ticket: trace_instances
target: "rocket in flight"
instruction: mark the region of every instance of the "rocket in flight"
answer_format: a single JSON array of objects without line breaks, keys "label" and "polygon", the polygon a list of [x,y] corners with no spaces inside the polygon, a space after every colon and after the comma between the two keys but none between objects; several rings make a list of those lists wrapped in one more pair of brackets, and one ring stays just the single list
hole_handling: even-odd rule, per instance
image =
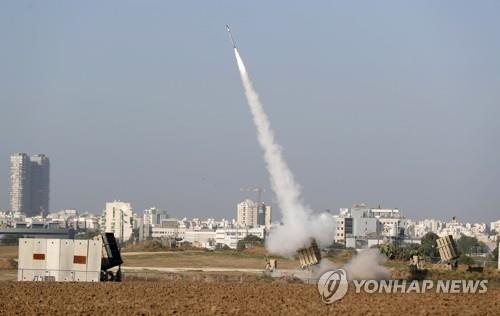
[{"label": "rocket in flight", "polygon": [[232,34],[228,25],[226,23],[226,29],[228,33],[230,38],[233,45],[233,48],[236,48],[235,42],[233,38]]}]

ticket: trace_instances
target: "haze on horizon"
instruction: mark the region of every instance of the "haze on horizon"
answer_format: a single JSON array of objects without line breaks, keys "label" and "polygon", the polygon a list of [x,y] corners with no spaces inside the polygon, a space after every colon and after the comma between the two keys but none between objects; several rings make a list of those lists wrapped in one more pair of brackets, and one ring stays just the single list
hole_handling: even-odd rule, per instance
[{"label": "haze on horizon", "polygon": [[70,2],[2,1],[0,5],[0,64],[0,210],[8,210],[9,157],[13,152],[44,153],[51,159],[51,211],[70,207],[100,213],[106,201],[117,199],[131,202],[136,212],[152,206],[164,207],[177,217],[235,217],[236,203],[247,196],[254,198],[256,194],[240,192],[240,188],[260,186],[266,189],[264,200],[272,200],[269,181],[224,24],[229,24],[289,163],[303,189],[305,200],[314,210],[337,209],[359,201],[371,206],[399,207],[407,218],[458,218],[464,221],[497,221],[500,202],[500,149],[498,145],[500,108],[500,27],[498,2],[424,1],[403,4],[386,1],[374,3],[306,3],[292,1],[239,3],[224,0],[216,5],[210,3],[146,1]]}]

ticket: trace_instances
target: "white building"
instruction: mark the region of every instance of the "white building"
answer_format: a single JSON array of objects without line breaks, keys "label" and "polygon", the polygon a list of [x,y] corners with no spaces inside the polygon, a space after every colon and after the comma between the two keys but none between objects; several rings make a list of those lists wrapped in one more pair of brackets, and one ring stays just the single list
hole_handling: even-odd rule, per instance
[{"label": "white building", "polygon": [[345,242],[346,234],[352,234],[352,218],[348,217],[342,217],[342,215],[348,215],[346,214],[340,213],[339,216],[334,216],[335,220],[335,230],[334,241],[337,243],[341,243]]},{"label": "white building", "polygon": [[262,227],[246,228],[221,228],[216,230],[216,244],[221,245],[225,245],[233,249],[237,248],[238,241],[243,239],[249,235],[253,235],[258,237],[264,240],[265,234],[265,228],[261,226]]},{"label": "white building", "polygon": [[[339,215],[344,213],[344,231],[345,237],[351,236],[364,238],[365,237],[372,234],[379,234],[379,223],[377,218],[375,217],[370,208],[369,208],[364,204],[354,204],[346,214],[345,210],[341,209],[338,217],[343,218]],[[342,231],[342,223],[340,228]],[[338,218],[337,223],[338,225]]]},{"label": "white building", "polygon": [[500,220],[496,220],[498,221],[492,222],[490,224],[490,232],[491,232],[495,231],[498,236],[500,233]]},{"label": "white building", "polygon": [[423,219],[425,220],[420,221],[414,225],[413,230],[414,228],[414,237],[417,238],[421,238],[428,233],[431,232],[438,234],[444,226],[444,224],[442,221],[434,219]]},{"label": "white building", "polygon": [[237,205],[237,221],[238,225],[243,226],[257,227],[263,225],[269,228],[271,225],[272,216],[271,211],[271,206],[266,205],[263,203],[259,204],[249,199],[246,199]]},{"label": "white building", "polygon": [[22,223],[26,221],[26,217],[24,213],[16,212],[0,212],[0,225],[1,225],[5,227],[13,227],[18,223]]},{"label": "white building", "polygon": [[80,229],[91,230],[96,231],[94,230],[99,230],[100,226],[99,225],[99,219],[96,215],[88,213],[84,213],[84,214],[79,215],[73,220],[76,221],[76,226]]},{"label": "white building", "polygon": [[151,237],[154,238],[167,238],[184,239],[186,228],[184,227],[153,227],[152,229],[152,233]]},{"label": "white building", "polygon": [[263,226],[255,228],[246,227],[242,228],[219,228],[215,230],[213,229],[201,228],[187,228],[177,225],[172,225],[171,223],[168,225],[162,225],[165,227],[152,227],[152,238],[174,238],[179,241],[183,241],[191,243],[195,247],[214,249],[216,245],[225,245],[236,250],[238,241],[243,239],[249,235],[253,235],[263,239],[265,238],[265,227]]},{"label": "white building", "polygon": [[414,231],[414,226],[412,222],[401,215],[400,210],[396,208],[372,208],[368,207],[364,204],[353,204],[351,208],[343,208],[339,209],[339,214],[334,216],[335,220],[334,235],[334,241],[339,243],[346,242],[348,238],[352,238],[351,242],[357,239],[378,238],[381,240],[389,238],[390,239],[399,238],[412,235]]},{"label": "white building", "polygon": [[159,227],[161,224],[161,220],[169,218],[168,214],[166,210],[157,209],[156,207],[153,207],[148,209],[144,210],[143,215],[143,224],[146,225],[150,225],[153,227]]},{"label": "white building", "polygon": [[[427,219],[420,221],[414,225],[414,238],[422,238],[426,233],[432,232],[441,237],[451,235],[456,239],[459,239],[462,235],[476,238],[480,241],[487,243],[496,241],[496,235],[492,234],[488,232],[488,226],[484,223],[460,223],[454,216],[450,222],[443,222],[439,220],[431,219]],[[495,228],[494,223],[496,222],[490,223],[490,230]]]},{"label": "white building", "polygon": [[16,153],[10,156],[10,189],[9,193],[10,201],[10,211],[15,213],[22,212],[29,216],[35,216],[43,213],[45,215],[49,213],[50,168],[49,158],[42,154],[37,154],[30,157],[24,153]]},{"label": "white building", "polygon": [[133,212],[131,204],[129,203],[119,201],[115,201],[106,203],[106,207],[104,211],[104,217],[105,225],[104,223],[105,232],[109,232],[114,233],[116,239],[120,242],[125,242],[129,240],[133,233]]},{"label": "white building", "polygon": [[215,249],[216,237],[216,231],[207,229],[201,230],[186,230],[183,240],[192,244],[193,247],[197,247],[211,249]]}]

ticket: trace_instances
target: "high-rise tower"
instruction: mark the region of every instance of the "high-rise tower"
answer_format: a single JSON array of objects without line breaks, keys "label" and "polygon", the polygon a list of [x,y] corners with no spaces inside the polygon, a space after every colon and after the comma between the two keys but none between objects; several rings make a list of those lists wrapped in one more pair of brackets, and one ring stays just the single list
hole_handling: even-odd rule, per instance
[{"label": "high-rise tower", "polygon": [[31,190],[30,186],[31,182],[31,163],[29,157],[24,153],[16,153],[10,156],[10,190],[9,194],[10,198],[10,210],[13,212],[19,212],[28,213],[31,209]]},{"label": "high-rise tower", "polygon": [[11,155],[10,164],[10,210],[13,212],[22,212],[29,216],[35,216],[41,213],[47,214],[49,210],[50,178],[50,163],[48,157],[42,154],[37,154],[30,157],[24,153],[16,153]]},{"label": "high-rise tower", "polygon": [[246,199],[237,205],[237,223],[240,225],[256,227],[263,225],[270,227],[271,223],[271,206],[261,203],[259,204],[249,199]]},{"label": "high-rise tower", "polygon": [[46,215],[49,211],[50,178],[50,163],[48,157],[42,154],[35,154],[30,157],[31,163],[31,209],[32,215],[38,215],[42,213]]}]

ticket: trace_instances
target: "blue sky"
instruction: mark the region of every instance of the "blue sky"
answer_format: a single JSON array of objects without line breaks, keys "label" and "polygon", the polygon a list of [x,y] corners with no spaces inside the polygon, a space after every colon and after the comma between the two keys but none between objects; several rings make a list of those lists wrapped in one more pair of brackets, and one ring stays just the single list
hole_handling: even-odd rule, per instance
[{"label": "blue sky", "polygon": [[160,1],[1,1],[0,6],[0,180],[0,209],[8,209],[8,160],[11,152],[46,153],[52,160],[51,210],[70,208],[100,212],[107,200],[129,200],[137,211],[153,205],[169,209],[174,216],[235,217],[235,204],[246,195],[239,188],[261,186],[267,189],[264,199],[273,200],[262,156],[242,90],[225,26],[229,23],[289,163],[303,187],[305,200],[316,210],[337,209],[361,201],[373,206],[399,207],[408,217],[448,219],[455,215],[466,221],[491,221],[499,216],[500,109],[500,38],[499,1],[379,1],[375,2],[347,1],[254,1],[250,2]]}]

